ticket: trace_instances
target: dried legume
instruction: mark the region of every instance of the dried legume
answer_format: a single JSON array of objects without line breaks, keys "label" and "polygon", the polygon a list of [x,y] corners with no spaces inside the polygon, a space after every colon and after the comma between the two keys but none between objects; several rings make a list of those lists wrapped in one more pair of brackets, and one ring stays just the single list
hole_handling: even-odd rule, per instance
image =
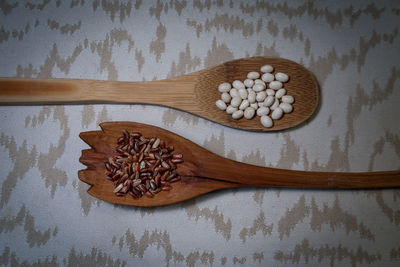
[{"label": "dried legume", "polygon": [[[233,119],[237,120],[243,117],[247,119],[252,119],[256,114],[261,117],[260,121],[263,126],[268,128],[273,126],[273,120],[277,120],[281,118],[283,114],[293,112],[294,96],[286,95],[286,90],[283,85],[291,79],[286,73],[278,72],[274,72],[274,67],[270,65],[265,65],[260,68],[260,72],[252,71],[248,73],[246,78],[243,82],[239,80],[232,81],[232,84],[224,82],[219,85],[218,89],[221,93],[221,99],[216,102],[217,107],[222,110],[225,110],[227,114],[231,115]],[[113,165],[110,162],[109,166]]]},{"label": "dried legume", "polygon": [[118,196],[124,196],[128,194],[135,198],[139,198],[143,196],[152,197],[161,191],[168,191],[172,189],[171,183],[178,181],[182,178],[177,172],[177,164],[183,162],[183,154],[173,154],[174,148],[166,145],[165,141],[155,137],[151,138],[144,137],[138,132],[130,133],[124,129],[122,136],[117,139],[117,144],[116,151],[118,154],[108,159],[105,163],[105,172],[106,178],[114,183],[114,188],[113,192]]}]

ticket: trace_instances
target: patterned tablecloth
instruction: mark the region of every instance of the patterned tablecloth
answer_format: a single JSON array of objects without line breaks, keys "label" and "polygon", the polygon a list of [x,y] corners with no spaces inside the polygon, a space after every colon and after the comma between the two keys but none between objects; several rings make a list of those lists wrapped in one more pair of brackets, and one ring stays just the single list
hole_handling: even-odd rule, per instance
[{"label": "patterned tablecloth", "polygon": [[143,105],[110,105],[0,106],[0,265],[70,265],[93,266],[285,266],[293,264],[304,266],[400,266],[400,190],[316,190],[253,188],[215,192],[181,204],[151,209],[118,206],[97,200],[86,193],[88,186],[77,178],[77,171],[85,167],[78,161],[82,149],[89,148],[78,136],[81,131],[99,130],[98,123],[105,121],[134,121],[155,125],[176,133],[222,156],[251,164],[297,170],[334,171],[372,171],[400,169],[400,35],[400,4],[396,1],[216,1],[198,0],[193,1],[61,0],[26,1],[0,0],[0,76],[34,78],[79,78],[130,81],[154,80],[178,76],[233,59],[258,55],[288,58],[305,66],[315,75],[320,85],[321,104],[312,120],[298,128],[276,133],[257,133],[236,130],[216,124],[186,113],[162,107]]}]

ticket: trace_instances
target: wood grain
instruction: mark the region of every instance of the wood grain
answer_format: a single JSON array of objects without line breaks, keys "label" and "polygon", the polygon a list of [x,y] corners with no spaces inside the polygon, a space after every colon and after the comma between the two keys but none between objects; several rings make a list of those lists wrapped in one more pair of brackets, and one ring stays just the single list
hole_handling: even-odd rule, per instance
[{"label": "wood grain", "polygon": [[[317,108],[319,97],[318,85],[311,73],[301,65],[289,60],[281,58],[253,57],[226,62],[213,67],[172,79],[147,82],[123,82],[69,79],[20,79],[4,78],[0,79],[0,104],[4,105],[39,104],[77,104],[110,103],[133,104],[150,104],[164,106],[182,110],[207,119],[230,127],[254,131],[275,131],[297,126],[309,118]],[[285,115],[281,120],[275,121],[275,125],[271,128],[262,127],[259,118],[235,120],[224,112],[219,110],[215,105],[216,100],[220,99],[220,94],[217,89],[220,83],[246,79],[247,73],[251,71],[256,71],[266,64],[272,64],[275,68],[275,72],[284,72],[290,76],[290,81],[284,85],[289,94],[295,96],[294,112]]]},{"label": "wood grain", "polygon": [[[167,205],[183,201],[213,191],[227,188],[257,186],[268,187],[282,187],[340,189],[348,189],[385,188],[400,187],[400,171],[351,173],[335,172],[311,172],[279,169],[256,166],[235,161],[221,157],[205,149],[182,137],[166,130],[154,126],[131,122],[107,122],[100,125],[102,131],[81,132],[80,136],[92,149],[83,150],[80,160],[88,168],[77,173],[82,181],[91,185],[88,193],[95,197],[116,204],[139,206],[156,206]],[[113,194],[113,183],[105,179],[105,169],[104,162],[115,153],[116,141],[124,129],[130,131],[137,131],[148,137],[158,137],[165,140],[167,144],[175,147],[175,151],[184,155],[184,163],[178,165],[178,173],[183,176],[181,181],[173,184],[173,190],[159,193],[153,198],[142,197],[138,201],[129,196],[118,197]]]}]

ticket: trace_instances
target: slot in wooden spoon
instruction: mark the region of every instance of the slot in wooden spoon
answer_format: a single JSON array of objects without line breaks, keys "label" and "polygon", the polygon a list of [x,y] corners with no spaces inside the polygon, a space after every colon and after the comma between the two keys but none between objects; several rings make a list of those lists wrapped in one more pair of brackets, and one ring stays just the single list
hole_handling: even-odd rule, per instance
[{"label": "slot in wooden spoon", "polygon": [[[226,126],[241,129],[256,131],[274,131],[294,127],[308,119],[316,109],[319,99],[318,85],[310,72],[302,66],[292,61],[281,58],[254,57],[235,60],[223,63],[216,66],[176,78],[149,82],[123,82],[88,80],[70,79],[22,79],[0,78],[0,104],[5,105],[34,104],[68,104],[101,103],[131,103],[152,104],[170,107],[191,113]],[[284,72],[290,76],[289,82],[285,83],[286,93],[295,97],[294,112],[285,115],[281,120],[275,120],[273,128],[266,128],[261,125],[259,118],[235,120],[230,116],[216,107],[215,102],[221,97],[217,89],[219,84],[223,82],[232,82],[236,80],[245,80],[248,72],[253,71],[259,71],[261,66],[266,64],[274,66],[276,72]]]},{"label": "slot in wooden spoon", "polygon": [[[331,188],[379,188],[400,187],[400,171],[352,173],[334,172],[314,172],[287,170],[255,166],[227,159],[219,156],[178,135],[155,126],[131,122],[108,122],[100,124],[102,131],[81,132],[80,136],[92,149],[83,150],[79,161],[88,167],[78,172],[79,179],[91,186],[87,192],[95,197],[112,203],[133,206],[158,206],[167,205],[183,201],[216,190],[229,188],[254,186],[271,187]],[[178,165],[178,173],[183,176],[181,181],[174,183],[171,191],[159,193],[152,198],[143,197],[139,199],[134,199],[130,196],[118,197],[113,193],[114,185],[105,178],[105,161],[110,157],[115,155],[116,141],[124,129],[130,132],[137,131],[148,137],[158,137],[170,145],[174,146],[176,153],[183,153],[184,163]]]}]

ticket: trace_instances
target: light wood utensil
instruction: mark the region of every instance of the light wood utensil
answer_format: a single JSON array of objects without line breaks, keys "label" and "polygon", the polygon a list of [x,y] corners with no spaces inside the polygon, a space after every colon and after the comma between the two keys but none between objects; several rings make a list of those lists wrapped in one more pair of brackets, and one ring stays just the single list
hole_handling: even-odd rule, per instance
[{"label": "light wood utensil", "polygon": [[[318,85],[311,73],[302,66],[292,61],[281,58],[253,57],[229,61],[207,69],[170,79],[147,82],[121,82],[75,79],[24,79],[0,78],[0,105],[62,104],[91,104],[96,103],[151,104],[165,106],[188,112],[229,127],[255,131],[275,131],[289,128],[299,125],[310,117],[316,109],[319,99]],[[284,85],[289,95],[295,96],[294,111],[284,116],[281,120],[277,120],[272,128],[264,128],[261,124],[259,118],[235,120],[229,115],[217,108],[215,104],[216,100],[220,99],[220,94],[217,89],[219,84],[223,82],[232,82],[236,80],[245,80],[248,72],[253,71],[259,71],[261,66],[266,64],[274,66],[276,72],[284,72],[290,76],[290,81]]]},{"label": "light wood utensil", "polygon": [[[81,132],[80,137],[92,148],[83,150],[79,161],[88,167],[78,172],[79,179],[91,186],[87,192],[91,195],[102,200],[117,204],[136,206],[162,206],[180,202],[212,191],[229,188],[244,187],[285,187],[308,188],[330,188],[355,189],[400,187],[400,171],[369,172],[355,173],[333,172],[312,172],[280,169],[256,166],[243,163],[224,158],[213,153],[176,134],[154,126],[131,122],[108,122],[100,124],[101,131]],[[168,144],[175,147],[174,153],[183,153],[184,163],[178,165],[177,171],[182,177],[181,181],[172,184],[173,188],[171,191],[163,191],[150,198],[144,196],[139,199],[134,199],[129,195],[120,198],[113,193],[114,185],[105,178],[105,161],[116,154],[117,139],[121,136],[124,129],[130,132],[137,131],[148,137],[157,137],[163,140]]]}]

